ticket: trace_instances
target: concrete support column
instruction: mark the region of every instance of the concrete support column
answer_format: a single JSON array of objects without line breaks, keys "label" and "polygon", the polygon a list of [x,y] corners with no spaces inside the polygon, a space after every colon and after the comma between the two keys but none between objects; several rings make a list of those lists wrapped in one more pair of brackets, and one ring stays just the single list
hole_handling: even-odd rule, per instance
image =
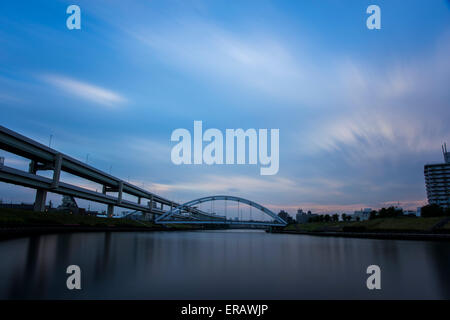
[{"label": "concrete support column", "polygon": [[58,153],[55,157],[54,166],[53,179],[51,187],[55,189],[58,188],[59,184],[61,168],[62,160],[62,154]]},{"label": "concrete support column", "polygon": [[34,174],[36,174],[37,170],[36,167],[36,163],[33,159],[32,162],[31,160],[29,164],[29,168],[28,172]]},{"label": "concrete support column", "polygon": [[150,216],[150,221],[154,222],[155,215],[152,213],[153,209],[153,195],[151,195],[149,199],[151,200],[149,202],[148,200],[148,205],[150,209],[150,213],[148,213]]},{"label": "concrete support column", "polygon": [[119,181],[118,188],[118,204],[120,204],[122,200],[123,188],[123,181]]},{"label": "concrete support column", "polygon": [[36,192],[36,194],[34,206],[34,211],[39,212],[44,212],[45,210],[45,205],[47,193],[47,191],[42,189],[37,189]]},{"label": "concrete support column", "polygon": [[114,212],[114,205],[112,204],[108,204],[107,211],[107,217],[112,217]]}]

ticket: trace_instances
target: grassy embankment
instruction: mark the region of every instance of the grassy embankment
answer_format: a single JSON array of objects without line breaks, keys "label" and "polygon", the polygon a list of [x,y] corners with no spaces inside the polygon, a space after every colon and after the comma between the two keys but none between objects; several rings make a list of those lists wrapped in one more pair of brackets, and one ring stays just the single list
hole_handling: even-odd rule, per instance
[{"label": "grassy embankment", "polygon": [[[444,217],[434,217],[430,218],[414,217],[397,217],[395,218],[380,218],[366,221],[354,222],[317,222],[301,224],[296,224],[288,225],[284,230],[288,231],[311,232],[412,232],[429,233],[437,223],[444,219]],[[433,231],[437,232],[450,233],[450,223],[448,223],[439,229]]]},{"label": "grassy embankment", "polygon": [[[78,226],[82,227],[113,228],[137,228],[160,229],[161,225],[155,224],[149,221],[136,221],[129,219],[103,218],[92,216],[85,216],[58,212],[54,213],[40,213],[29,211],[10,209],[0,209],[0,228],[29,227],[74,227]],[[172,227],[179,229],[188,229],[193,227],[189,225],[173,225]]]}]

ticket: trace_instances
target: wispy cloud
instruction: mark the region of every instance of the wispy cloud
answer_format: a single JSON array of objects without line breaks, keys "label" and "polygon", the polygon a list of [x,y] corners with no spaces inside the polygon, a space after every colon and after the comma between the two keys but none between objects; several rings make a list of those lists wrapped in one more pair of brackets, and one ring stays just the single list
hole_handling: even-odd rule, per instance
[{"label": "wispy cloud", "polygon": [[344,61],[334,74],[336,86],[340,89],[341,95],[334,95],[335,103],[328,114],[324,114],[308,134],[304,144],[304,150],[312,151],[345,152],[352,160],[365,158],[380,159],[397,156],[401,157],[407,154],[422,154],[438,148],[443,138],[450,135],[449,127],[442,115],[448,107],[448,98],[450,98],[446,84],[450,81],[450,66],[443,57],[450,55],[450,47],[437,45],[424,56],[407,58],[403,61],[388,61],[380,68],[354,61]]},{"label": "wispy cloud", "polygon": [[262,30],[256,34],[248,34],[242,31],[234,32],[229,29],[225,29],[201,19],[179,21],[170,25],[155,28],[137,27],[129,32],[142,44],[150,48],[149,54],[156,55],[163,61],[185,71],[204,76],[214,81],[234,86],[243,86],[247,90],[251,90],[286,101],[298,101],[305,97],[301,95],[313,89],[311,76],[313,73],[310,65],[300,62],[301,53],[293,49],[281,36],[272,36]]},{"label": "wispy cloud", "polygon": [[111,90],[86,82],[81,81],[76,79],[65,76],[53,74],[46,74],[41,76],[41,79],[50,84],[61,89],[67,93],[90,101],[103,106],[111,107],[119,105],[127,101],[123,96]]},{"label": "wispy cloud", "polygon": [[350,155],[356,156],[360,159],[364,158],[381,159],[387,156],[391,157],[396,155],[400,157],[409,154],[428,152],[437,149],[446,130],[445,124],[438,120],[433,123],[433,121],[420,120],[416,117],[409,115],[398,116],[393,113],[391,115],[371,112],[357,114],[341,117],[324,121],[322,125],[315,130],[312,131],[308,140],[311,147],[310,151],[314,152],[322,150],[329,152],[339,152],[343,151]]}]

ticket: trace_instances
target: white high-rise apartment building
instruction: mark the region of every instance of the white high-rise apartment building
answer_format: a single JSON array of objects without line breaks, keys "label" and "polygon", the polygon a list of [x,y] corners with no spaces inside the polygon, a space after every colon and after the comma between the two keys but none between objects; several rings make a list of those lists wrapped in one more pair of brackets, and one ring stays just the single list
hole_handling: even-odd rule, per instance
[{"label": "white high-rise apartment building", "polygon": [[430,204],[436,204],[442,207],[450,207],[450,152],[447,152],[446,144],[442,145],[442,150],[444,157],[444,163],[436,164],[428,164],[424,166],[424,171],[427,194],[428,202]]}]

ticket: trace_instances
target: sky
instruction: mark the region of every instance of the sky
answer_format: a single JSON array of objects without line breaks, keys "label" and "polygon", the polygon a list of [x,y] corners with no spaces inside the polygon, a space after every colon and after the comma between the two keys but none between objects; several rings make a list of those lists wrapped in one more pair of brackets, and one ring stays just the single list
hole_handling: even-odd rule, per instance
[{"label": "sky", "polygon": [[[427,203],[422,166],[427,163],[442,162],[441,143],[450,142],[450,1],[380,1],[325,0],[319,1],[218,1],[38,1],[6,0],[0,2],[0,124],[98,168],[179,203],[214,194],[235,195],[255,201],[275,210],[285,209],[293,215],[298,207],[315,212],[351,212],[360,208],[396,205],[412,209]],[[194,120],[203,120],[203,129],[280,129],[279,170],[275,176],[261,176],[258,165],[174,165],[171,160],[171,133],[179,127],[193,131]],[[34,201],[34,191],[0,182],[0,198],[4,201]],[[81,7],[81,31],[66,28],[67,7],[72,4]],[[373,3],[381,8],[381,30],[368,30],[366,8]],[[0,150],[8,166],[26,168],[28,162]],[[65,174],[65,180],[94,190],[99,186]],[[103,206],[89,203],[94,208]]]}]

